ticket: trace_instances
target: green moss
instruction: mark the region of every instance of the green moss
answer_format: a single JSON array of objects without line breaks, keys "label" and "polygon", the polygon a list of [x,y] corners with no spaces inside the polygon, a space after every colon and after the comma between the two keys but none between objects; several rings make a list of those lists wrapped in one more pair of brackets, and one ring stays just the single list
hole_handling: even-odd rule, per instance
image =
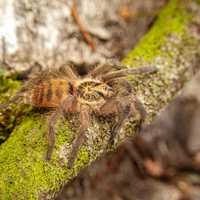
[{"label": "green moss", "polygon": [[[1,110],[0,113],[0,141],[4,141],[17,123],[18,123],[19,116],[23,115],[25,113],[17,106],[11,106],[11,107],[5,110]],[[7,101],[12,95],[13,97],[19,88],[20,88],[21,84],[19,81],[14,80],[5,78],[2,74],[2,77],[0,74],[0,103],[7,102]]]},{"label": "green moss", "polygon": [[66,178],[71,176],[69,171],[64,168],[59,166],[55,159],[49,162],[48,163],[45,159],[44,160],[47,148],[46,138],[45,140],[46,126],[40,125],[46,123],[46,119],[38,115],[34,115],[28,117],[24,120],[20,126],[15,129],[12,134],[12,139],[9,138],[7,142],[1,145],[0,150],[0,163],[5,163],[2,165],[0,165],[0,178],[1,182],[0,187],[0,199],[13,199],[14,197],[18,199],[37,199],[37,193],[39,195],[38,187],[42,191],[48,191],[52,189],[58,189],[58,182],[62,182],[66,180]]},{"label": "green moss", "polygon": [[44,159],[47,151],[47,141],[46,139],[47,125],[45,126],[47,122],[47,116],[40,116],[42,115],[32,113],[32,115],[25,118],[22,122],[12,133],[11,137],[5,143],[0,146],[0,161],[3,165],[0,164],[0,199],[8,200],[11,199],[37,199],[51,190],[55,191],[59,190],[60,185],[58,184],[66,181],[76,174],[84,164],[88,163],[89,158],[88,149],[82,146],[75,163],[75,168],[70,170],[66,168],[66,162],[61,164],[61,160],[59,157],[59,152],[63,145],[68,144],[74,136],[73,135],[68,127],[68,123],[63,124],[63,120],[58,120],[57,127],[58,132],[56,134],[56,144],[51,161],[49,163]]},{"label": "green moss", "polygon": [[[45,156],[47,151],[47,141],[46,137],[48,116],[44,114],[45,115],[34,114],[34,111],[29,110],[25,116],[21,117],[21,124],[17,126],[10,136],[7,141],[0,146],[0,161],[3,165],[0,164],[0,199],[38,199],[42,195],[50,191],[57,191],[60,186],[58,183],[65,182],[77,173],[84,164],[88,163],[89,159],[89,154],[87,148],[83,146],[80,150],[76,160],[74,169],[70,170],[66,169],[66,159],[63,164],[59,156],[60,149],[67,144],[71,143],[75,136],[69,128],[69,123],[61,117],[56,126],[57,131],[56,136],[56,143],[50,163],[45,160]],[[21,82],[6,79],[2,76],[0,78],[1,84],[0,88],[2,93],[2,102],[4,102],[16,93],[16,91],[20,88]],[[11,117],[20,117],[17,114],[12,112]],[[16,105],[12,106],[10,111],[15,110]],[[3,135],[1,139],[5,139]],[[72,150],[70,146],[68,150]],[[4,112],[2,116],[6,115]],[[8,110],[4,111],[8,113]]]},{"label": "green moss", "polygon": [[123,60],[124,63],[129,64],[133,63],[133,59],[137,61],[137,59],[141,59],[141,58],[145,61],[149,61],[153,58],[155,58],[155,55],[161,55],[162,57],[163,52],[161,49],[162,45],[165,44],[168,35],[172,33],[174,34],[178,34],[179,35],[184,33],[185,32],[186,24],[189,20],[191,17],[188,12],[186,12],[185,6],[185,2],[181,0],[171,0],[167,6],[163,9],[159,15],[159,17],[156,21],[155,24],[148,34],[142,38],[137,48],[130,52],[127,57]]},{"label": "green moss", "polygon": [[84,145],[83,147],[80,148],[82,149],[80,149],[76,159],[74,163],[75,165],[73,166],[75,166],[73,170],[74,170],[75,173],[78,173],[83,165],[87,164],[89,162],[90,158],[88,150]]},{"label": "green moss", "polygon": [[18,81],[17,81],[10,79],[5,78],[4,76],[0,76],[0,98],[1,102],[4,100],[6,100],[17,91],[20,87],[21,83]]}]

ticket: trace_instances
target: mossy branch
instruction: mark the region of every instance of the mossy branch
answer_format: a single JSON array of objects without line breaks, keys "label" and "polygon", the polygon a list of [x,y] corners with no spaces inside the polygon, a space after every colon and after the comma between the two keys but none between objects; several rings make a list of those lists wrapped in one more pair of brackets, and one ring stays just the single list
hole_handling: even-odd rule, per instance
[{"label": "mossy branch", "polygon": [[[84,146],[82,147],[76,160],[73,169],[67,169],[66,166],[67,157],[71,150],[71,143],[76,134],[74,130],[75,118],[65,122],[61,119],[57,126],[57,139],[52,159],[49,163],[45,160],[45,156],[47,148],[47,141],[45,136],[47,129],[47,116],[32,111],[28,116],[25,116],[23,120],[14,130],[7,141],[0,146],[0,199],[51,199],[64,183],[66,183],[78,174],[80,170],[105,152],[109,136],[110,123],[97,118],[93,120],[93,124],[89,131],[88,137]],[[177,92],[192,75],[190,65],[193,65],[199,53],[199,41],[189,30],[189,23],[192,19],[191,13],[188,9],[189,1],[177,0],[171,0],[166,7],[161,12],[158,19],[148,34],[142,39],[137,48],[132,51],[123,62],[131,66],[145,66],[152,65],[158,67],[158,73],[150,75],[138,75],[134,77],[128,77],[133,86],[139,99],[143,102],[148,113],[146,122],[150,123],[158,112],[169,103],[169,102]],[[138,122],[137,116],[134,116],[126,125],[118,138],[117,142],[124,140],[127,136],[134,135]]]}]

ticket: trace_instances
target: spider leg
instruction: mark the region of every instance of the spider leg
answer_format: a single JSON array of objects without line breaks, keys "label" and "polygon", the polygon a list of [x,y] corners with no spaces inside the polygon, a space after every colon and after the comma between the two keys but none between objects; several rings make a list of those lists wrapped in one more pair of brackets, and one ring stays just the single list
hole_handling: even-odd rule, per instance
[{"label": "spider leg", "polygon": [[100,108],[99,115],[107,116],[115,114],[114,115],[116,116],[117,120],[116,122],[111,129],[111,132],[108,144],[114,145],[114,140],[117,134],[120,130],[128,117],[129,117],[130,113],[130,109],[131,109],[130,105],[125,102],[125,104],[121,102],[121,99],[110,99]]},{"label": "spider leg", "polygon": [[53,112],[49,120],[49,128],[47,137],[48,141],[48,148],[46,158],[48,160],[52,159],[51,158],[55,143],[55,129],[54,127],[56,120],[57,119],[60,112],[57,110],[54,112]]},{"label": "spider leg", "polygon": [[73,69],[71,64],[68,64],[61,66],[60,69],[61,74],[64,75],[73,80],[77,80],[78,78],[77,74],[75,73]]},{"label": "spider leg", "polygon": [[139,130],[141,129],[141,126],[144,121],[146,117],[146,112],[144,107],[142,103],[134,96],[134,97],[129,105],[129,103],[126,103],[124,104],[118,101],[116,102],[117,116],[118,119],[116,123],[113,127],[111,131],[111,134],[109,144],[113,145],[114,144],[114,140],[116,136],[119,132],[125,123],[126,121],[130,116],[138,111],[140,113],[140,117]]},{"label": "spider leg", "polygon": [[80,114],[80,121],[79,134],[77,138],[75,140],[72,145],[72,150],[68,160],[67,166],[68,168],[72,168],[74,161],[81,146],[84,142],[86,138],[86,136],[85,134],[89,126],[90,120],[90,115],[89,108],[86,106],[82,106]]},{"label": "spider leg", "polygon": [[123,69],[116,71],[108,73],[102,76],[102,79],[105,81],[110,81],[114,79],[124,77],[130,75],[136,74],[149,73],[153,73],[157,71],[157,68],[153,67],[142,67],[138,68],[129,68]]},{"label": "spider leg", "polygon": [[112,126],[111,133],[109,141],[109,144],[113,145],[114,144],[114,140],[116,136],[119,132],[123,126],[128,117],[129,117],[130,113],[130,106],[128,105],[127,104],[124,108],[120,102],[116,102],[117,116],[117,121],[113,127]]},{"label": "spider leg", "polygon": [[32,64],[29,68],[22,71],[18,73],[18,78],[22,80],[28,79],[32,77],[31,76],[35,75],[39,75],[42,70],[42,65],[40,63],[36,62],[33,63],[35,64]]},{"label": "spider leg", "polygon": [[136,97],[131,95],[131,96],[128,95],[124,101],[121,98],[117,99],[111,99],[104,104],[101,108],[99,113],[100,115],[104,115],[115,114],[116,118],[117,116],[117,120],[116,122],[113,126],[111,130],[111,133],[108,145],[112,145],[114,144],[114,140],[116,136],[119,132],[125,123],[128,118],[133,114],[137,112],[139,112],[140,116],[140,121],[139,128],[140,130],[141,125],[144,120],[146,116],[146,112],[144,107],[140,101]]},{"label": "spider leg", "polygon": [[91,76],[95,78],[96,77],[98,77],[105,73],[109,72],[111,69],[112,71],[113,65],[105,63],[101,64],[100,64],[95,67],[88,75],[89,76]]},{"label": "spider leg", "polygon": [[63,115],[64,115],[64,113],[71,109],[72,106],[74,101],[74,97],[70,95],[65,99],[63,101],[57,110],[53,112],[51,116],[50,115],[49,124],[49,128],[47,136],[48,142],[48,148],[46,158],[48,160],[52,159],[51,158],[52,154],[55,144],[55,124],[57,119],[60,114]]},{"label": "spider leg", "polygon": [[[37,85],[39,82],[36,80],[30,80],[28,81],[27,81],[15,95],[16,96],[11,97],[6,103],[0,104],[0,109],[6,109],[10,104],[15,103],[22,103],[26,104],[26,102],[22,100],[25,100],[26,98],[26,91],[27,93],[28,89],[31,89],[33,84]],[[31,71],[30,72],[31,74]]]},{"label": "spider leg", "polygon": [[97,65],[88,75],[89,76],[91,76],[95,78],[96,77],[100,77],[101,79],[101,76],[105,74],[110,72],[110,71],[114,69],[119,70],[124,68],[128,68],[124,65],[119,63],[118,61],[111,60],[109,61],[108,62]]}]

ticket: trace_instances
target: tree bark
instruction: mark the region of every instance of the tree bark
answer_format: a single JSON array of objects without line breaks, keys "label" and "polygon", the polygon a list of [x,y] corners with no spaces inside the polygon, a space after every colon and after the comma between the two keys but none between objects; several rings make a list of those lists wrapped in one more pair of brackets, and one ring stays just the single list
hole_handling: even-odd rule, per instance
[{"label": "tree bark", "polygon": [[[108,143],[110,127],[110,122],[95,117],[84,145],[80,150],[78,156],[72,169],[67,169],[66,164],[68,156],[71,150],[71,143],[76,134],[74,130],[77,122],[75,117],[67,121],[60,119],[57,125],[57,133],[56,144],[51,162],[46,162],[45,157],[47,146],[46,134],[47,128],[47,120],[48,116],[32,111],[27,115],[25,115],[22,121],[14,130],[6,142],[1,145],[0,150],[0,199],[52,199],[56,193],[61,188],[64,183],[68,182],[90,163],[98,158],[104,152],[108,151],[106,148]],[[155,23],[151,29],[139,43],[137,47],[122,61],[127,64],[133,67],[138,66],[156,66],[158,69],[158,73],[147,75],[139,75],[132,77],[128,77],[138,97],[143,103],[148,114],[145,123],[150,123],[159,112],[171,101],[174,96],[193,75],[196,70],[200,50],[199,48],[200,40],[192,30],[192,25],[195,14],[192,9],[191,4],[196,4],[196,1],[171,0],[168,4],[161,12]],[[115,147],[129,136],[134,136],[139,122],[137,115],[133,117],[125,126],[117,139]]]}]

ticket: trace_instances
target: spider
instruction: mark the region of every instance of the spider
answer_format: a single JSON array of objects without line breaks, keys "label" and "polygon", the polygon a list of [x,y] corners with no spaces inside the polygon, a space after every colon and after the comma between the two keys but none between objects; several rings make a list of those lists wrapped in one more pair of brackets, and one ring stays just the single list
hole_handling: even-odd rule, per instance
[{"label": "spider", "polygon": [[35,74],[30,80],[26,82],[22,88],[14,97],[10,99],[8,103],[0,105],[0,109],[5,108],[11,103],[22,102],[22,103],[34,106],[32,107],[53,109],[48,124],[48,131],[47,135],[48,143],[48,148],[46,156],[47,161],[51,159],[51,158],[55,143],[55,134],[56,136],[55,125],[56,121],[60,115],[66,116],[69,113],[78,113],[80,124],[78,135],[72,143],[72,149],[68,159],[68,167],[71,168],[73,164],[80,147],[83,143],[85,139],[85,134],[90,125],[91,119],[91,114],[94,114],[98,116],[105,116],[114,115],[117,119],[116,123],[112,128],[109,143],[113,144],[115,137],[122,127],[128,117],[132,115],[136,112],[139,112],[142,120],[145,118],[145,110],[142,104],[133,93],[133,90],[130,84],[124,77],[131,74],[150,73],[157,71],[155,67],[126,68],[126,66],[119,64],[106,63],[104,64],[100,64],[83,76],[78,75],[72,66],[68,64],[59,68],[59,69],[50,71],[48,70],[44,70],[39,74]]}]

